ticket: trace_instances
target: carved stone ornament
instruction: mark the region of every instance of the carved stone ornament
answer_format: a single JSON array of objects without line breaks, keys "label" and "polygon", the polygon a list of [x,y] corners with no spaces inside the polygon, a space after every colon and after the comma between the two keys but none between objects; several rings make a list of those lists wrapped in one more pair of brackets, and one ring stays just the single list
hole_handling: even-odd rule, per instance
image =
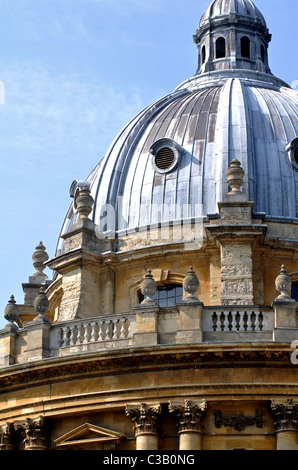
[{"label": "carved stone ornament", "polygon": [[221,410],[215,410],[214,412],[215,424],[216,428],[221,428],[222,426],[226,427],[230,427],[239,432],[245,430],[247,426],[251,426],[255,425],[259,428],[263,427],[263,410],[256,410],[255,416],[233,415],[229,415],[223,416]]},{"label": "carved stone ornament", "polygon": [[137,436],[141,434],[150,433],[157,434],[157,423],[161,413],[161,404],[152,405],[148,405],[143,402],[140,406],[126,405],[126,415],[131,417],[134,427],[135,435]]},{"label": "carved stone ornament", "polygon": [[19,317],[19,309],[16,303],[14,296],[12,295],[6,307],[5,306],[4,315],[5,319],[9,322],[7,326],[15,324],[14,323],[14,322],[18,323]]},{"label": "carved stone ornament", "polygon": [[47,420],[42,416],[41,416],[36,419],[31,419],[27,418],[24,425],[22,426],[23,430],[23,439],[25,450],[47,450],[48,446],[48,442],[49,424]]},{"label": "carved stone ornament", "polygon": [[87,185],[86,185],[80,190],[79,194],[76,199],[76,206],[80,216],[80,219],[88,218],[91,212],[93,207],[94,201],[93,197],[91,196],[91,192]]},{"label": "carved stone ornament", "polygon": [[45,313],[47,313],[49,308],[49,301],[45,293],[45,287],[41,286],[36,297],[34,301],[34,308],[38,315],[34,320],[39,320],[48,321],[46,317],[45,318]]},{"label": "carved stone ornament", "polygon": [[141,291],[145,298],[142,302],[142,304],[156,304],[156,303],[152,298],[157,290],[157,286],[156,282],[153,277],[150,270],[148,270],[146,275],[144,279],[141,284]]},{"label": "carved stone ornament", "polygon": [[207,405],[205,401],[198,404],[196,403],[192,403],[188,400],[184,400],[184,404],[176,404],[172,402],[169,403],[169,411],[175,414],[178,420],[179,433],[187,431],[200,431],[202,428],[202,422],[205,416],[207,409]]},{"label": "carved stone ornament", "polygon": [[272,399],[271,406],[271,411],[273,415],[275,429],[279,431],[282,430],[298,430],[298,404],[294,404],[292,399],[287,399],[286,403],[277,403]]},{"label": "carved stone ornament", "polygon": [[197,302],[198,298],[194,295],[198,290],[199,286],[199,281],[194,271],[192,266],[190,266],[189,270],[183,281],[183,287],[184,289],[188,294],[184,300],[196,300]]},{"label": "carved stone ornament", "polygon": [[292,282],[291,278],[288,274],[286,269],[284,265],[282,265],[281,268],[280,272],[276,279],[275,284],[276,290],[280,292],[280,295],[274,300],[283,300],[291,302],[294,302],[294,299],[292,299],[291,294]]},{"label": "carved stone ornament", "polygon": [[0,427],[0,450],[14,450],[14,444],[15,438],[14,427],[12,423],[6,423]]},{"label": "carved stone ornament", "polygon": [[235,192],[239,192],[243,184],[244,175],[245,175],[244,171],[241,167],[241,163],[236,159],[235,159],[230,162],[230,164],[228,170],[226,171],[226,175],[228,184],[231,188],[233,193]]},{"label": "carved stone ornament", "polygon": [[48,254],[46,253],[46,249],[42,242],[42,240],[36,248],[36,251],[35,251],[32,256],[33,264],[34,268],[35,266],[36,272],[33,276],[46,276],[43,272],[45,268],[44,264],[49,258]]}]

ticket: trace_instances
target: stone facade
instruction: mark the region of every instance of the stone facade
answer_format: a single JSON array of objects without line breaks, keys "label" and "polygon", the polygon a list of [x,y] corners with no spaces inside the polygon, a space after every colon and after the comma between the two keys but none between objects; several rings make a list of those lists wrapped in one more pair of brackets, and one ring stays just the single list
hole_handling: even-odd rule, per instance
[{"label": "stone facade", "polygon": [[[25,297],[23,305],[11,297],[4,313],[7,324],[0,332],[0,450],[179,450],[183,451],[249,449],[261,450],[298,449],[298,400],[297,383],[298,305],[292,296],[292,284],[298,282],[297,252],[298,228],[297,220],[266,218],[266,214],[255,212],[255,202],[248,197],[246,174],[240,161],[230,152],[226,168],[225,192],[218,204],[218,212],[201,216],[197,226],[195,218],[141,227],[109,233],[101,231],[94,218],[94,202],[90,183],[76,182],[72,187],[74,221],[62,234],[63,248],[50,260],[42,243],[37,246],[33,259],[36,272],[23,286]],[[206,31],[206,23],[195,39],[199,48],[208,46],[208,58],[204,66],[217,70],[237,63],[237,49],[243,21],[242,15],[238,26],[230,23],[226,50],[232,53],[216,63],[212,47],[227,18],[215,19],[215,31]],[[247,29],[256,28],[259,36],[250,36],[254,52],[249,65],[267,71],[267,57],[260,66],[260,52],[254,48],[261,40],[266,46],[270,38],[261,18],[256,23],[245,22]],[[43,273],[45,265],[53,270],[53,279],[48,279]],[[242,74],[247,60],[242,59],[238,62]],[[154,184],[159,187],[163,177],[159,175]],[[235,1],[239,8],[244,3]]]}]

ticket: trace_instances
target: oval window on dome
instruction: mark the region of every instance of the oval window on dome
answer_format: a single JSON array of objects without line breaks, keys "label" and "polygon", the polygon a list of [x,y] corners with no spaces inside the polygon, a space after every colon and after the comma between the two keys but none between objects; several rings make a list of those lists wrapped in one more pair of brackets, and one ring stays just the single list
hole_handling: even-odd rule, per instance
[{"label": "oval window on dome", "polygon": [[159,173],[167,173],[175,169],[179,161],[180,157],[183,152],[183,148],[176,142],[171,139],[167,138],[163,138],[153,144],[150,150],[153,158],[152,162],[155,171]]},{"label": "oval window on dome", "polygon": [[175,156],[174,152],[171,148],[167,147],[164,147],[158,151],[155,157],[155,164],[159,170],[166,170],[170,169],[175,161]]}]

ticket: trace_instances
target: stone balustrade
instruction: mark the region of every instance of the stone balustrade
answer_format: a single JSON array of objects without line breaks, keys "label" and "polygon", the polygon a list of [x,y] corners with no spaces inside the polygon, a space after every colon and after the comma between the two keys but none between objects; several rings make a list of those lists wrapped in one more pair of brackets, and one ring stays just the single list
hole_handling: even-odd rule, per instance
[{"label": "stone balustrade", "polygon": [[91,351],[98,349],[124,347],[128,347],[132,345],[132,340],[135,327],[135,321],[133,313],[123,315],[108,315],[104,317],[95,317],[84,320],[76,320],[57,324],[53,326],[51,341],[51,349],[59,355],[66,355],[75,352]]},{"label": "stone balustrade", "polygon": [[142,347],[160,345],[221,342],[233,343],[252,342],[294,341],[298,339],[296,304],[286,304],[282,301],[273,303],[272,307],[244,306],[212,306],[205,307],[199,300],[191,299],[191,301],[178,303],[176,307],[161,308],[157,305],[146,304],[135,307],[132,312],[124,314],[108,314],[103,316],[60,322],[52,324],[41,316],[20,328],[10,323],[0,331],[0,368],[15,364],[56,357],[68,356],[82,353],[134,347]]}]

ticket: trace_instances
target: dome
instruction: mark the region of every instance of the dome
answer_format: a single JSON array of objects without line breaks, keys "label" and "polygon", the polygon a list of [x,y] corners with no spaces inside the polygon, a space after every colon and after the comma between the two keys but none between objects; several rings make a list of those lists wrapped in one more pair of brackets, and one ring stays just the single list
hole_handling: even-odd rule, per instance
[{"label": "dome", "polygon": [[205,11],[201,18],[199,25],[199,28],[203,26],[207,22],[211,22],[215,19],[222,19],[222,17],[231,16],[235,16],[240,17],[247,20],[248,18],[253,20],[254,22],[258,22],[266,26],[266,22],[262,14],[259,10],[254,4],[251,0],[214,0]]},{"label": "dome", "polygon": [[[198,216],[213,217],[218,211],[218,202],[222,201],[228,190],[225,173],[231,161],[237,157],[245,172],[243,190],[254,204],[254,213],[268,217],[289,220],[298,219],[298,94],[282,81],[258,65],[263,59],[257,54],[245,57],[227,55],[222,59],[211,57],[209,61],[209,71],[203,70],[177,87],[174,91],[146,108],[127,124],[113,142],[105,156],[86,180],[95,201],[91,217],[104,233],[111,228],[106,216],[109,207],[113,209],[112,221],[115,231],[145,229],[148,225],[171,221],[186,221]],[[261,13],[249,0],[216,1],[211,2],[201,21],[232,13],[257,18],[264,23]],[[66,232],[77,219],[75,204],[75,189],[83,183],[74,181],[71,191],[74,201],[69,210],[62,231]],[[250,33],[255,38],[253,26],[249,25]],[[196,37],[200,48],[204,39]],[[263,34],[262,41],[268,40],[267,32]],[[257,43],[253,43],[250,50],[256,50]],[[235,46],[241,56],[241,49]],[[223,69],[218,65],[224,63]]]}]

